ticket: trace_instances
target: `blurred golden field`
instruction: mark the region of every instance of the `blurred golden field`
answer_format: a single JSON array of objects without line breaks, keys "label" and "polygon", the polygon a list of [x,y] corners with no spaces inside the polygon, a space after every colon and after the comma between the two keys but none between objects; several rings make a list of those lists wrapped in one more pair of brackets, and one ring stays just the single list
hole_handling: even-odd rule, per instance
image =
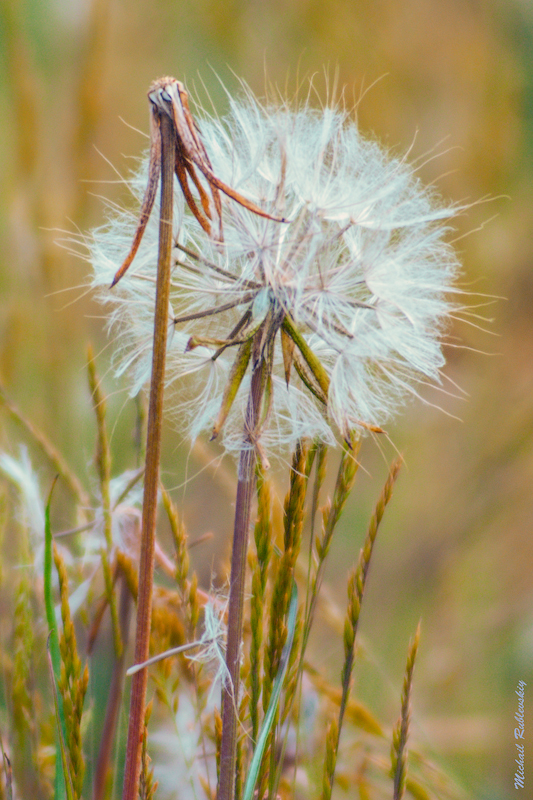
[{"label": "blurred golden field", "polygon": [[[345,574],[357,556],[369,517],[397,448],[406,461],[380,533],[363,608],[361,658],[356,668],[355,692],[380,718],[396,719],[407,644],[420,618],[422,633],[414,684],[413,737],[470,797],[489,800],[514,796],[516,685],[526,681],[526,786],[533,786],[533,277],[533,6],[525,0],[488,0],[484,3],[447,0],[330,0],[154,2],[1,0],[0,147],[0,383],[6,394],[63,452],[79,475],[89,475],[94,452],[94,419],[85,371],[87,344],[92,342],[109,401],[108,415],[117,470],[132,462],[135,414],[126,392],[107,371],[109,355],[102,311],[86,291],[90,266],[61,247],[62,231],[87,231],[104,220],[103,197],[120,204],[133,204],[117,173],[127,175],[147,146],[148,119],[147,88],[153,79],[167,73],[185,82],[191,94],[223,114],[227,103],[219,77],[230,92],[242,77],[260,97],[271,83],[292,94],[313,75],[317,97],[325,101],[334,84],[348,106],[355,105],[360,129],[395,152],[423,162],[418,174],[451,203],[475,203],[456,220],[453,238],[464,265],[463,289],[490,297],[476,312],[487,320],[458,323],[453,332],[462,347],[447,349],[448,393],[426,392],[429,404],[413,403],[388,431],[393,445],[365,441],[358,480],[332,550],[328,573],[329,589],[344,607]],[[187,486],[177,493],[191,537],[212,531],[215,537],[191,556],[205,587],[228,551],[233,508],[220,478],[235,471],[232,462],[223,463],[215,484],[204,459],[169,427],[165,434],[163,472],[167,487]],[[313,642],[319,667],[336,675],[342,650],[339,638]],[[26,434],[2,412],[0,416],[0,447],[15,453]],[[39,465],[42,488],[47,494],[53,475],[44,460]],[[57,505],[58,526],[69,515]],[[7,566],[1,581],[10,582]],[[12,614],[4,602],[1,615]]]}]

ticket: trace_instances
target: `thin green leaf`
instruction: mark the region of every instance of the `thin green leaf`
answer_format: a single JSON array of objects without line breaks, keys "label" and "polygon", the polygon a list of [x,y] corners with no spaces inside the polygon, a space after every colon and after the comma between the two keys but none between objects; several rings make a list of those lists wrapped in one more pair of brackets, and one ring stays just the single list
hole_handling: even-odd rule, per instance
[{"label": "thin green leaf", "polygon": [[293,581],[291,598],[287,622],[287,638],[283,648],[277,673],[273,685],[270,700],[250,766],[243,794],[242,800],[252,800],[262,759],[270,731],[274,721],[283,683],[287,669],[296,626],[298,595],[296,583]]},{"label": "thin green leaf", "polygon": [[[55,607],[52,588],[52,536],[50,520],[50,508],[52,495],[58,476],[55,477],[52,485],[45,510],[45,536],[44,559],[44,595],[46,615],[49,632],[49,642],[48,646],[50,657],[52,682],[58,720],[59,736],[58,745],[61,749],[61,741],[66,739],[66,727],[62,702],[60,698],[56,698],[56,683],[59,679],[61,667],[61,659],[55,612]],[[56,796],[58,800],[65,796],[63,788],[65,783],[63,761],[63,753],[56,752]]]},{"label": "thin green leaf", "polygon": [[[67,800],[75,800],[74,790],[70,773],[68,766],[68,759],[66,750],[65,739],[62,728],[61,721],[62,708],[59,695],[58,695],[53,663],[51,652],[51,640],[52,634],[50,633],[48,639],[47,648],[48,660],[56,713],[57,729],[61,759],[56,770],[56,799],[65,798],[65,790]],[[62,769],[62,775],[59,769],[60,762]]]},{"label": "thin green leaf", "polygon": [[52,591],[52,537],[50,519],[50,507],[52,494],[58,477],[57,475],[54,479],[50,492],[45,510],[45,537],[44,560],[44,595],[47,621],[49,630],[50,640],[50,649],[55,678],[58,679],[60,672],[60,656],[59,643],[56,626],[55,609]]}]

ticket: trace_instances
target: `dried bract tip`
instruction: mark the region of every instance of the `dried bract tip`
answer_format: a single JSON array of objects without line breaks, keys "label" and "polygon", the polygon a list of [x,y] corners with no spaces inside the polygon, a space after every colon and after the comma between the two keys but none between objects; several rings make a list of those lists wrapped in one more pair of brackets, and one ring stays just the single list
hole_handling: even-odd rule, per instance
[{"label": "dried bract tip", "polygon": [[[114,277],[110,288],[114,287],[126,272],[136,255],[153,207],[160,173],[161,143],[160,116],[164,113],[172,120],[175,139],[175,173],[187,205],[205,232],[210,235],[213,216],[210,199],[194,168],[199,169],[207,182],[218,221],[218,241],[223,242],[221,191],[233,200],[259,216],[285,223],[284,217],[274,217],[235,191],[219,179],[214,172],[207,152],[189,107],[188,94],[180,81],[168,76],[157,80],[149,87],[148,96],[151,106],[151,139],[147,185],[143,199],[138,223],[129,253]],[[189,177],[198,193],[202,210],[200,210],[189,185]]]}]

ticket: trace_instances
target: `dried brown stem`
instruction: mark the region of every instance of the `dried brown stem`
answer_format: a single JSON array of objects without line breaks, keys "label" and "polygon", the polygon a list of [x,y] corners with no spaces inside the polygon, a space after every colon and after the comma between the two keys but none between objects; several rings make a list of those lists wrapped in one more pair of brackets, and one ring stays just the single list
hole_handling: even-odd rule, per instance
[{"label": "dried brown stem", "polygon": [[[170,282],[172,239],[173,183],[175,160],[175,140],[171,119],[166,115],[161,113],[161,210],[159,234],[159,249],[154,329],[152,370],[149,407],[143,506],[141,552],[140,558],[135,657],[135,662],[140,663],[148,659],[152,600],[155,534],[163,404]],[[141,748],[144,725],[147,672],[145,668],[133,677],[132,685],[123,795],[123,800],[137,800],[141,761]]]},{"label": "dried brown stem", "polygon": [[255,469],[256,457],[254,442],[259,416],[263,386],[263,361],[261,357],[254,365],[247,411],[243,448],[240,455],[232,554],[228,616],[228,628],[226,658],[229,677],[223,688],[222,735],[220,753],[220,777],[217,795],[217,800],[233,800],[235,791],[238,722],[237,711],[239,700],[240,663],[242,635],[246,561],[252,499],[255,482]]},{"label": "dried brown stem", "polygon": [[160,128],[160,117],[156,110],[152,107],[150,119],[151,131],[151,141],[149,159],[149,176],[142,203],[137,227],[129,253],[114,277],[111,286],[115,286],[130,266],[136,254],[142,240],[155,200],[162,164],[162,132]]}]

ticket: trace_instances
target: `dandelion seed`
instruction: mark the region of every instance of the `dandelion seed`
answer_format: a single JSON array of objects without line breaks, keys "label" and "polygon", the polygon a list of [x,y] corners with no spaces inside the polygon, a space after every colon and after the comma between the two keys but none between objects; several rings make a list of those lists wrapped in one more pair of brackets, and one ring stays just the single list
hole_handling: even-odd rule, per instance
[{"label": "dandelion seed", "polygon": [[[266,213],[262,216],[225,195],[220,196],[223,238],[210,236],[176,192],[175,243],[169,318],[167,381],[173,392],[175,418],[192,439],[204,430],[219,436],[228,451],[240,452],[254,358],[268,363],[260,429],[254,443],[264,453],[292,446],[304,435],[330,443],[352,431],[379,430],[422,382],[439,383],[444,360],[440,340],[453,306],[448,297],[459,268],[453,250],[444,240],[444,220],[457,212],[453,207],[439,207],[406,161],[390,157],[375,143],[364,139],[347,113],[335,108],[312,109],[307,105],[293,109],[284,103],[262,106],[247,89],[240,100],[230,99],[230,113],[223,120],[198,113],[203,144],[217,178]],[[88,243],[96,287],[107,287],[101,297],[110,309],[109,326],[117,332],[116,373],[131,372],[133,394],[149,379],[157,245],[157,215],[150,220],[131,268],[111,294],[107,288],[130,247],[136,216],[114,212]],[[146,175],[145,167],[132,180],[132,189],[140,198]],[[260,351],[248,352],[252,338]],[[199,175],[205,193],[209,182]]]},{"label": "dandelion seed", "polygon": [[224,659],[225,655],[225,645],[226,627],[224,620],[225,607],[216,607],[211,599],[204,605],[204,632],[199,640],[175,647],[154,656],[144,662],[134,665],[127,670],[126,675],[131,676],[144,668],[167,658],[184,653],[186,658],[197,663],[212,665],[215,669],[212,689],[220,679],[224,684],[228,679],[228,670]]}]

